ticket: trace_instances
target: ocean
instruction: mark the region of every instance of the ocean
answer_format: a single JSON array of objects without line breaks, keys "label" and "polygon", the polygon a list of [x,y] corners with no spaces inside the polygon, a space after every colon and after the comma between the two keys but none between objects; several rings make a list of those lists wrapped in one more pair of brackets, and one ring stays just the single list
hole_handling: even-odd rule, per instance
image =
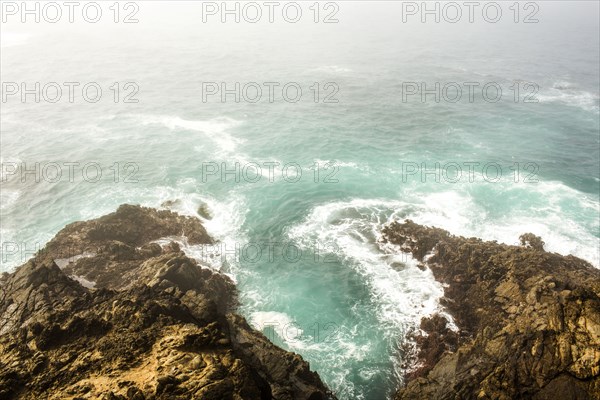
[{"label": "ocean", "polygon": [[177,236],[187,253],[236,280],[240,293],[240,312],[275,343],[304,357],[340,399],[379,399],[391,396],[411,366],[409,333],[417,329],[421,318],[440,309],[443,287],[411,257],[381,243],[380,228],[390,221],[408,219],[466,236],[518,245],[521,233],[531,232],[544,238],[546,251],[577,255],[600,268],[600,38],[597,2],[542,1],[525,3],[497,2],[503,15],[494,23],[494,9],[483,16],[478,8],[469,23],[467,9],[458,2],[461,19],[444,3],[438,3],[439,15],[422,13],[420,2],[346,1],[297,4],[303,17],[274,10],[270,23],[267,5],[229,2],[232,14],[223,13],[221,2],[176,2],[140,1],[120,4],[120,14],[101,1],[102,20],[92,24],[76,11],[71,24],[64,9],[59,23],[48,22],[57,15],[40,5],[40,21],[20,22],[21,10],[3,9],[1,72],[2,89],[1,118],[1,271],[10,271],[27,260],[66,224],[111,213],[123,202],[169,208],[201,219],[210,234],[220,242],[214,246],[192,246]]}]

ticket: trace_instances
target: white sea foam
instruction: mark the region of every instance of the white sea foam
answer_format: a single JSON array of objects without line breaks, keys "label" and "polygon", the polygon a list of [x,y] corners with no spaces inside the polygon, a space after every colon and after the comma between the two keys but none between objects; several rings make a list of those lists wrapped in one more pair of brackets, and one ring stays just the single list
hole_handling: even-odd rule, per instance
[{"label": "white sea foam", "polygon": [[9,176],[13,174],[12,167],[14,166],[17,168],[21,166],[22,160],[18,158],[14,157],[7,157],[9,158],[0,157],[0,182],[4,183],[10,179]]},{"label": "white sea foam", "polygon": [[264,331],[268,327],[272,327],[274,331],[280,339],[287,343],[292,343],[298,340],[298,338],[302,336],[303,330],[296,325],[290,316],[284,313],[272,311],[258,311],[252,313],[250,317],[250,322],[256,330]]},{"label": "white sea foam", "polygon": [[[374,293],[381,302],[381,324],[396,324],[420,319],[422,315],[432,313],[438,309],[437,299],[443,292],[441,286],[437,284],[430,272],[419,270],[416,262],[409,255],[388,253],[378,244],[381,227],[395,218],[394,209],[406,207],[402,202],[357,199],[347,202],[335,202],[316,207],[308,216],[305,222],[290,229],[288,233],[290,238],[306,248],[318,243],[320,248],[333,249],[341,258],[346,260],[358,272],[366,278]],[[394,263],[403,263],[406,267],[399,270],[389,267]]]},{"label": "white sea foam", "polygon": [[[236,248],[236,244],[240,243],[243,239],[244,235],[241,230],[247,211],[243,197],[234,193],[230,194],[227,200],[221,201],[209,196],[196,193],[185,193],[169,188],[163,188],[159,201],[159,205],[168,200],[178,199],[174,205],[169,208],[183,215],[191,216],[200,219],[208,234],[219,243],[212,245],[191,245],[184,241],[178,242],[188,256],[206,264],[213,269],[225,273],[236,281],[238,271],[235,256],[231,256],[231,250]],[[198,207],[204,203],[213,218],[208,219],[198,214]]]},{"label": "white sea foam", "polygon": [[352,72],[352,69],[340,66],[334,65],[326,65],[324,66],[320,66],[310,70],[312,72],[322,72],[334,74],[347,74]]},{"label": "white sea foam", "polygon": [[[20,190],[7,187],[7,182],[11,179],[10,176],[15,177],[19,175],[16,171],[22,165],[22,160],[15,157],[7,157],[9,158],[0,157],[0,181],[2,185],[0,192],[0,210],[4,211],[10,208],[14,204],[15,204],[20,197],[22,193]],[[18,175],[13,175],[12,166],[16,167],[15,173]],[[7,165],[13,163],[17,165]]]},{"label": "white sea foam", "polygon": [[[588,261],[600,268],[600,240],[589,231],[598,230],[598,220],[593,218],[600,212],[600,203],[559,182],[540,182],[535,184],[519,183],[511,183],[511,189],[501,185],[497,186],[499,196],[503,196],[506,190],[514,190],[514,197],[533,195],[538,199],[543,199],[544,204],[533,204],[517,205],[503,216],[491,216],[485,204],[477,203],[471,193],[466,189],[429,194],[409,193],[407,197],[418,206],[407,217],[421,224],[440,227],[458,235],[479,237],[485,240],[494,240],[508,244],[519,244],[519,235],[530,232],[542,237],[546,244],[545,250],[565,255],[572,254]],[[590,215],[587,226],[568,216],[571,211],[565,209],[565,205],[576,208]],[[585,216],[577,219],[588,220]]]},{"label": "white sea foam", "polygon": [[[378,325],[385,333],[387,339],[395,349],[399,338],[410,329],[418,329],[421,318],[441,310],[439,300],[443,294],[443,287],[434,278],[429,269],[421,270],[418,266],[418,262],[409,255],[395,251],[388,246],[380,245],[380,233],[382,225],[396,219],[396,210],[406,209],[408,204],[398,201],[354,199],[346,202],[334,202],[315,207],[304,222],[291,228],[288,232],[289,237],[303,247],[312,247],[317,242],[319,246],[335,253],[344,263],[362,276],[371,293],[370,297],[376,301]],[[336,354],[343,359],[354,359],[357,349],[348,347],[349,354],[345,354],[343,349],[338,349]],[[401,370],[401,359],[394,358],[396,372]],[[343,376],[339,376],[339,387],[344,387]],[[352,344],[351,336],[346,343]],[[339,332],[342,340],[344,332]]]},{"label": "white sea foam", "polygon": [[[94,195],[94,203],[81,210],[78,219],[85,220],[92,219],[114,211],[115,204],[131,203],[156,208],[167,208],[180,214],[200,219],[207,232],[219,244],[214,246],[190,245],[184,237],[167,238],[178,243],[186,254],[213,269],[225,273],[235,280],[238,272],[237,266],[232,257],[228,256],[226,252],[235,249],[235,245],[244,241],[245,233],[241,230],[248,210],[244,196],[234,191],[229,193],[226,200],[222,200],[208,194],[196,192],[198,183],[192,178],[186,178],[178,183],[177,187],[159,186],[139,189],[126,187],[118,191],[102,191]],[[198,213],[199,206],[205,204],[213,218],[205,218]],[[161,207],[167,201],[173,202],[167,207]],[[224,259],[233,262],[223,263]]]},{"label": "white sea foam", "polygon": [[15,204],[21,195],[21,191],[11,189],[3,188],[0,192],[0,210],[4,211],[9,208],[14,204]]},{"label": "white sea foam", "polygon": [[[292,227],[286,232],[300,247],[313,248],[316,242],[321,248],[334,253],[349,267],[362,276],[376,304],[378,324],[392,345],[409,330],[418,328],[422,317],[438,312],[447,318],[450,329],[457,330],[452,318],[438,303],[443,293],[443,286],[436,281],[429,269],[422,271],[411,256],[403,253],[394,245],[381,243],[380,228],[393,220],[413,219],[417,223],[444,228],[455,234],[514,244],[522,233],[531,232],[542,236],[546,243],[546,249],[564,254],[572,253],[598,265],[598,239],[589,233],[589,229],[565,218],[565,211],[560,208],[563,203],[576,204],[583,208],[590,208],[592,213],[598,213],[598,203],[558,182],[545,182],[538,185],[522,187],[521,190],[537,191],[539,196],[549,201],[541,206],[542,212],[525,208],[503,217],[494,216],[486,210],[485,204],[478,204],[468,191],[469,184],[458,189],[434,193],[420,193],[404,189],[403,200],[377,199],[353,199],[322,204],[313,208],[303,222]],[[336,362],[347,366],[369,351],[360,348],[351,332],[340,329],[335,338],[337,347],[333,348],[324,343],[314,348],[303,342],[288,343],[289,347],[305,351],[332,352]],[[353,398],[353,388],[349,381],[351,369],[339,368],[329,379],[329,385]],[[398,357],[392,359],[397,377],[407,368]],[[398,354],[398,350],[392,350],[392,354]],[[369,374],[368,369],[360,373]]]},{"label": "white sea foam", "polygon": [[371,168],[366,164],[360,164],[356,162],[348,161],[344,161],[336,159],[326,160],[316,158],[318,159],[314,159],[314,163],[317,163],[320,169],[332,167],[349,168],[357,170],[364,172],[371,172]]},{"label": "white sea foam", "polygon": [[[340,326],[333,323],[320,326],[318,335],[311,331],[311,327],[307,327],[307,331],[302,330],[295,321],[287,314],[274,311],[258,311],[251,313],[249,320],[254,328],[261,331],[271,340],[278,339],[282,341],[288,349],[305,355],[318,353],[322,363],[338,367],[330,369],[330,376],[329,385],[340,398],[350,398],[363,399],[362,395],[356,392],[352,379],[352,368],[339,368],[343,365],[346,366],[366,360],[372,349],[368,343],[358,344],[356,338],[359,334],[357,325],[349,326]],[[369,375],[369,369],[366,365],[359,371]],[[382,373],[379,368],[371,373]]]},{"label": "white sea foam", "polygon": [[[238,148],[245,143],[245,139],[234,136],[230,131],[238,126],[242,125],[242,122],[228,117],[220,117],[207,120],[186,120],[176,116],[134,115],[133,117],[140,121],[140,123],[147,125],[154,124],[160,124],[172,131],[178,130],[183,130],[202,133],[215,145],[216,150],[210,153],[212,162],[221,161],[226,163],[226,168],[232,170],[234,167],[234,163],[238,163],[240,170],[251,163],[256,163],[261,169],[249,167],[248,173],[253,180],[255,172],[260,174],[265,181],[269,179],[269,168],[262,163],[267,162],[272,162],[279,163],[280,166],[285,165],[280,160],[251,157],[246,153]],[[198,152],[206,153],[207,149],[201,144],[193,148]]]},{"label": "white sea foam", "polygon": [[562,80],[558,80],[560,81],[556,81],[553,85],[552,88],[559,90],[567,90],[575,88],[575,86],[570,82]]},{"label": "white sea foam", "polygon": [[561,103],[566,105],[580,108],[587,111],[598,113],[600,109],[599,104],[600,96],[596,93],[587,92],[578,88],[572,83],[564,81],[558,81],[550,88],[541,92],[534,97],[542,103]]},{"label": "white sea foam", "polygon": [[142,115],[138,117],[142,124],[161,124],[171,130],[175,130],[179,129],[183,130],[199,132],[203,134],[215,144],[221,155],[231,155],[236,153],[238,145],[244,142],[243,140],[235,137],[228,131],[240,125],[242,122],[226,117],[220,117],[207,120],[186,120],[176,116],[164,116]]},{"label": "white sea foam", "polygon": [[[473,185],[455,185],[453,190],[424,193],[415,189],[405,188],[402,193],[403,200],[358,199],[330,203],[316,207],[310,215],[311,224],[294,227],[290,232],[297,238],[310,237],[311,229],[315,229],[317,239],[326,242],[330,227],[326,224],[337,226],[346,226],[338,221],[339,215],[352,209],[358,217],[366,212],[372,215],[377,224],[386,223],[386,218],[402,220],[408,218],[420,224],[439,227],[455,234],[469,237],[473,236],[508,244],[518,244],[520,235],[529,231],[541,237],[546,243],[545,250],[565,255],[572,254],[588,261],[600,268],[599,239],[591,233],[599,228],[597,218],[600,208],[599,202],[559,182],[550,182],[531,183],[489,184],[488,190],[497,190],[496,196],[506,196],[509,191],[514,191],[511,195],[517,198],[534,198],[544,202],[539,204],[529,204],[526,199],[523,204],[516,204],[501,216],[494,215],[485,203],[478,202],[471,192]],[[577,210],[579,218],[568,217],[573,209]],[[356,236],[360,236],[350,224],[346,228]],[[587,225],[577,221],[586,221]],[[324,223],[317,224],[318,219]]]}]

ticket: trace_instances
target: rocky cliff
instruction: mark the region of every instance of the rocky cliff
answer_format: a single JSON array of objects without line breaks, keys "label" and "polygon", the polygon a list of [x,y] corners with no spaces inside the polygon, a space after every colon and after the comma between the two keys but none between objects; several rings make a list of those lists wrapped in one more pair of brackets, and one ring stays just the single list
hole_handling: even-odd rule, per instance
[{"label": "rocky cliff", "polygon": [[232,281],[222,274],[216,273],[187,257],[174,242],[163,247],[152,242],[163,237],[185,235],[191,244],[213,242],[198,220],[173,213],[124,204],[114,213],[92,221],[72,223],[59,232],[33,259],[0,279],[0,399],[270,399],[330,399],[327,388],[301,357],[276,347],[262,334],[252,329],[241,315],[235,314],[236,290]]},{"label": "rocky cliff", "polygon": [[422,320],[420,332],[414,335],[418,345],[418,368],[406,376],[408,384],[397,393],[396,399],[496,399],[579,400],[600,399],[600,271],[585,261],[572,256],[564,256],[544,251],[542,239],[531,234],[521,236],[521,246],[513,246],[454,236],[443,230],[421,226],[408,221],[391,223],[383,231],[383,240],[397,245],[423,263],[444,286],[443,306],[452,315],[458,331],[450,329],[445,318],[438,314]]}]

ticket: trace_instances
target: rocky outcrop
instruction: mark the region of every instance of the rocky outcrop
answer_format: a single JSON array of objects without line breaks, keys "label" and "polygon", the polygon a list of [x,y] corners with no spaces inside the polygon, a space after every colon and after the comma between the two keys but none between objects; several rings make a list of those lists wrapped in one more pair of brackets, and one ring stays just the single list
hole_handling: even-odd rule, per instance
[{"label": "rocky outcrop", "polygon": [[95,220],[69,224],[30,261],[0,279],[0,399],[274,399],[325,399],[331,396],[317,375],[300,356],[285,351],[270,343],[264,335],[252,329],[242,316],[235,314],[236,288],[230,279],[199,264],[185,255],[174,242],[162,247],[153,241],[163,237],[184,235],[190,243],[213,243],[198,220],[163,211],[124,204],[114,213]]},{"label": "rocky outcrop", "polygon": [[445,319],[440,315],[424,318],[421,325],[422,333],[415,335],[419,347],[418,368],[407,376],[407,385],[397,393],[396,399],[562,399],[600,399],[600,271],[585,261],[572,256],[564,256],[544,251],[542,239],[528,233],[521,237],[522,246],[512,246],[470,238],[453,236],[444,230],[421,226],[408,220],[403,223],[394,222],[383,229],[383,240],[397,245],[423,263],[445,287],[442,303],[460,330],[456,332],[449,329]]}]

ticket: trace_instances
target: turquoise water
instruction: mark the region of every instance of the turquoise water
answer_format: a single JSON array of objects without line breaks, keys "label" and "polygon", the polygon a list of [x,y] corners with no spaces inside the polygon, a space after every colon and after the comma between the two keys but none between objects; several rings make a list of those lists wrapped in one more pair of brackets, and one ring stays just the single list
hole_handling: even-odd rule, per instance
[{"label": "turquoise water", "polygon": [[[517,244],[520,233],[533,232],[544,238],[547,250],[577,255],[599,266],[600,161],[598,4],[584,1],[575,7],[559,2],[540,2],[540,24],[446,24],[400,23],[400,5],[388,2],[340,2],[339,24],[202,24],[197,3],[175,3],[167,10],[160,2],[140,2],[140,24],[2,25],[2,82],[99,82],[105,94],[99,103],[86,103],[79,94],[73,104],[11,100],[2,103],[2,270],[13,269],[69,222],[104,215],[124,202],[159,207],[165,200],[179,200],[174,209],[201,218],[196,211],[205,202],[215,218],[203,221],[211,234],[221,241],[220,248],[185,247],[190,254],[231,276],[239,285],[243,314],[275,342],[302,355],[342,399],[381,399],[393,393],[407,367],[405,334],[416,326],[421,317],[437,309],[442,288],[411,259],[379,244],[379,228],[390,220],[408,218],[460,234]],[[300,102],[273,101],[203,101],[202,82],[297,82],[304,92]],[[458,103],[421,101],[417,95],[403,102],[403,82],[462,82],[497,83],[503,90],[503,99],[496,103],[464,97]],[[63,176],[56,182],[8,171],[8,165],[30,166],[37,162],[42,168],[52,162],[62,165]],[[134,82],[139,86],[138,103],[114,103],[109,87],[116,82]],[[207,168],[225,165],[231,170],[237,161],[241,167],[260,164],[263,176],[255,183],[253,169],[246,175],[206,175]],[[310,86],[319,81],[323,96],[325,83],[337,84],[336,103],[315,103]],[[527,81],[538,84],[537,103],[523,103]],[[103,170],[96,183],[93,167],[83,180],[81,166],[95,161]],[[292,166],[284,177],[281,166],[291,163],[300,166],[303,175],[296,180]],[[78,162],[71,183],[65,162]],[[519,102],[515,102],[510,86],[520,84]],[[435,163],[449,168],[436,180]],[[267,165],[277,163],[271,183]],[[467,163],[478,163],[470,180]],[[503,176],[494,178],[498,165]],[[494,163],[486,175],[481,169]]]}]

